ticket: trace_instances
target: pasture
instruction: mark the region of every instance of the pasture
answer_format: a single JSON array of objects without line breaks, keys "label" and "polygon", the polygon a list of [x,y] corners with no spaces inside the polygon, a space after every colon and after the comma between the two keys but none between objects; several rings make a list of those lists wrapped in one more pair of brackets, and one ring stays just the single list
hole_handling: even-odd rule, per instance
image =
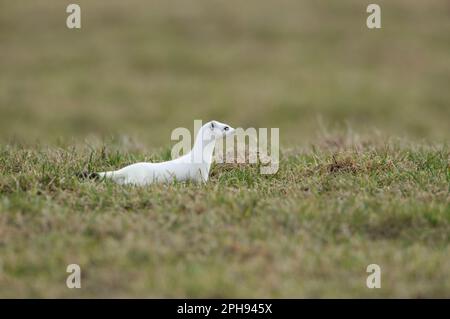
[{"label": "pasture", "polygon": [[[383,29],[366,29],[366,3],[357,0],[308,2],[290,0],[138,1],[75,1],[82,9],[82,29],[67,30],[65,7],[72,2],[51,0],[28,2],[0,0],[0,297],[450,297],[450,168],[449,164],[450,112],[450,7],[447,0],[378,1],[382,9]],[[258,165],[215,164],[207,185],[177,183],[139,188],[76,178],[78,171],[103,171],[139,161],[169,160],[172,130],[177,127],[193,128],[193,119],[222,121],[236,127],[276,127],[280,129],[280,168],[276,175],[260,175]],[[368,290],[366,266],[374,262],[382,268],[382,288]],[[81,266],[82,289],[68,289],[66,266],[74,263]]]}]

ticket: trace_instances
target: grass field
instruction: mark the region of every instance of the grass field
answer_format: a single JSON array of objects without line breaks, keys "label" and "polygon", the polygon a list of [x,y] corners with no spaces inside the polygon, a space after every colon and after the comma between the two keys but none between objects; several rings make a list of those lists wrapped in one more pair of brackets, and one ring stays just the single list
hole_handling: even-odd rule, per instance
[{"label": "grass field", "polygon": [[[355,0],[314,2],[254,0],[246,1],[76,1],[82,7],[82,30],[67,30],[65,7],[72,1],[0,2],[0,297],[450,297],[450,146],[450,61],[450,7],[447,0],[378,1],[382,8],[382,30],[368,30],[365,25],[367,3]],[[111,169],[141,160],[156,161],[169,159],[171,130],[180,126],[192,129],[194,119],[215,119],[237,127],[280,127],[281,161],[277,175],[260,175],[257,165],[216,164],[207,185],[184,184],[125,187],[106,182],[82,181],[74,176],[79,172]],[[382,267],[382,289],[366,288],[366,266],[375,263]],[[81,265],[82,289],[66,288],[66,265],[74,263]]]}]

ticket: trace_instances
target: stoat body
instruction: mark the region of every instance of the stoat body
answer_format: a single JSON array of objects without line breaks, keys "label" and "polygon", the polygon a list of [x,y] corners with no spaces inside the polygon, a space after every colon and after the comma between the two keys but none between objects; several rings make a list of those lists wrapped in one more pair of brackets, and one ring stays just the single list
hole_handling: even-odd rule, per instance
[{"label": "stoat body", "polygon": [[202,126],[198,133],[192,150],[187,154],[176,159],[164,162],[154,163],[143,162],[132,164],[115,171],[101,172],[95,174],[102,178],[110,178],[115,182],[121,184],[132,184],[140,186],[148,185],[154,183],[170,183],[176,181],[206,182],[209,177],[209,173],[212,162],[214,149],[216,140],[232,134],[235,130],[226,124],[215,121],[211,121]]}]

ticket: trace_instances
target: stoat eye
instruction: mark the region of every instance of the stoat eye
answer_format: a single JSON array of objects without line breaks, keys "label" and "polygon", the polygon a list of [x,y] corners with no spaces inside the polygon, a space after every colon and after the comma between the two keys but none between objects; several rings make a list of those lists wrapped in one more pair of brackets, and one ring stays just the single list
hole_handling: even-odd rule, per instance
[{"label": "stoat eye", "polygon": [[226,125],[224,128],[225,131],[228,131],[229,129],[228,125],[227,127]]}]

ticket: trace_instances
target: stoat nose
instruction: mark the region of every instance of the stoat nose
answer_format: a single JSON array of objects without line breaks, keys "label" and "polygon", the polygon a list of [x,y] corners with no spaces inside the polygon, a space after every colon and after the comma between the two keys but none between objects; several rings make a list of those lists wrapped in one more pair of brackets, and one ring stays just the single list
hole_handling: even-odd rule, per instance
[{"label": "stoat nose", "polygon": [[224,129],[224,134],[228,136],[229,135],[233,134],[235,130],[234,128],[227,126]]}]

